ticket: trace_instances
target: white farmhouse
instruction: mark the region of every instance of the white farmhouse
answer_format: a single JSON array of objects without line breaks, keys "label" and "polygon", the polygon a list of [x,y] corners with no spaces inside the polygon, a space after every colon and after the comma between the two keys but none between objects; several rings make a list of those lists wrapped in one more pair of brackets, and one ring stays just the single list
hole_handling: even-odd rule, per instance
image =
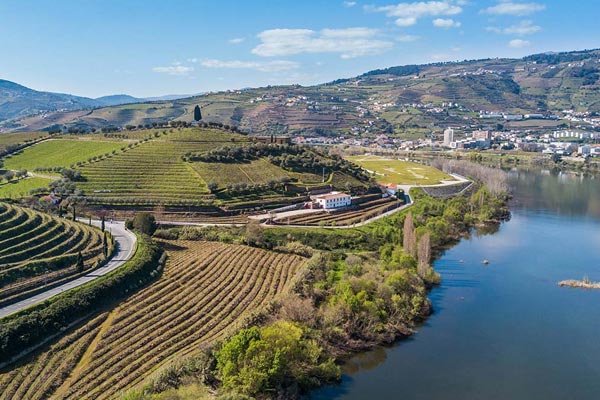
[{"label": "white farmhouse", "polygon": [[331,193],[315,196],[314,195],[313,200],[322,208],[326,210],[344,207],[351,205],[351,197],[349,194],[338,192],[329,192]]}]

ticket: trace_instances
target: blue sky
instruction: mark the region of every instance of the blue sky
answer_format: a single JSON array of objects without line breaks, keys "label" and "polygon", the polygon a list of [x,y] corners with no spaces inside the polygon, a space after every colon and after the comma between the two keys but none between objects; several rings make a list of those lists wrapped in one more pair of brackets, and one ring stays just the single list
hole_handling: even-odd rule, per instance
[{"label": "blue sky", "polygon": [[87,0],[65,1],[0,0],[0,79],[8,79],[35,89],[69,93],[92,97],[120,93],[142,96],[188,93],[292,83],[308,85],[356,75],[373,69],[396,65],[493,57],[518,57],[533,53],[600,47],[600,29],[597,21],[600,10],[597,0],[508,0],[504,1],[442,0],[417,2],[311,0],[195,1]]}]

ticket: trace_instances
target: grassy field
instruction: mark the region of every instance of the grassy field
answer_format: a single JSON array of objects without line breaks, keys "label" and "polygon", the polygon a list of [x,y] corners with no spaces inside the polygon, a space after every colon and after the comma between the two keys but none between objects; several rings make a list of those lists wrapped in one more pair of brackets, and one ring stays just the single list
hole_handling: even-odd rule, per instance
[{"label": "grassy field", "polygon": [[140,383],[162,366],[198,351],[204,345],[212,343],[230,333],[247,317],[259,310],[279,294],[287,290],[291,279],[306,260],[302,257],[272,252],[251,247],[211,242],[165,242],[169,257],[162,277],[111,311],[97,317],[32,358],[0,374],[0,399],[98,399],[119,398],[119,393]]},{"label": "grassy field", "polygon": [[10,182],[3,181],[0,185],[0,199],[18,199],[29,195],[30,190],[40,188],[47,187],[52,180],[47,178],[37,177],[31,177],[26,179],[14,180]]},{"label": "grassy field", "polygon": [[100,259],[102,251],[102,237],[100,231],[84,225],[8,204],[0,203],[0,300],[5,300],[12,297],[26,293],[44,284],[65,279],[77,273],[76,264],[76,259],[78,252],[82,253],[86,267],[90,267],[94,263]]},{"label": "grassy field", "polygon": [[72,164],[85,161],[94,156],[100,156],[113,151],[117,151],[125,145],[121,142],[78,140],[57,139],[55,140],[49,140],[26,149],[20,154],[5,159],[5,168],[13,170],[26,169],[33,172],[36,168],[59,167],[68,167]]},{"label": "grassy field", "polygon": [[435,168],[417,163],[375,156],[352,156],[347,159],[370,171],[376,172],[375,179],[381,183],[410,184],[427,185],[440,183],[441,180],[453,180],[452,177]]},{"label": "grassy field", "polygon": [[45,132],[21,132],[19,133],[6,133],[0,134],[0,152],[8,146],[21,144],[47,136],[49,134]]}]

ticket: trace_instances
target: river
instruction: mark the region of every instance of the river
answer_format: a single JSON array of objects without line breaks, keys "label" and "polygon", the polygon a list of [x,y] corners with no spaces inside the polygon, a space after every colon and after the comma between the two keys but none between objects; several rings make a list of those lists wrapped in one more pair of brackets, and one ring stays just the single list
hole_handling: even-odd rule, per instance
[{"label": "river", "polygon": [[[585,276],[600,282],[600,180],[536,172],[511,172],[511,179],[514,195],[511,220],[502,224],[496,234],[474,235],[448,250],[433,264],[442,277],[442,285],[429,293],[436,311],[412,337],[388,348],[381,348],[355,356],[346,363],[341,385],[323,388],[312,395],[311,399],[545,399],[600,399],[600,290],[595,291],[557,287],[556,282],[566,279],[581,279]],[[487,266],[481,262],[485,259],[490,260]]]}]

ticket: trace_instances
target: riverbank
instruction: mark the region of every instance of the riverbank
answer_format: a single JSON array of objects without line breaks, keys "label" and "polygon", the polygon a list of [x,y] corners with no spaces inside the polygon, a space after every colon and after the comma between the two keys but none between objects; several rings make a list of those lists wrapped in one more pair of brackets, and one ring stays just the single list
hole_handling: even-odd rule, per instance
[{"label": "riverbank", "polygon": [[582,279],[584,280],[565,280],[558,282],[558,286],[563,287],[579,288],[586,289],[600,289],[600,282],[593,282],[586,278]]}]

